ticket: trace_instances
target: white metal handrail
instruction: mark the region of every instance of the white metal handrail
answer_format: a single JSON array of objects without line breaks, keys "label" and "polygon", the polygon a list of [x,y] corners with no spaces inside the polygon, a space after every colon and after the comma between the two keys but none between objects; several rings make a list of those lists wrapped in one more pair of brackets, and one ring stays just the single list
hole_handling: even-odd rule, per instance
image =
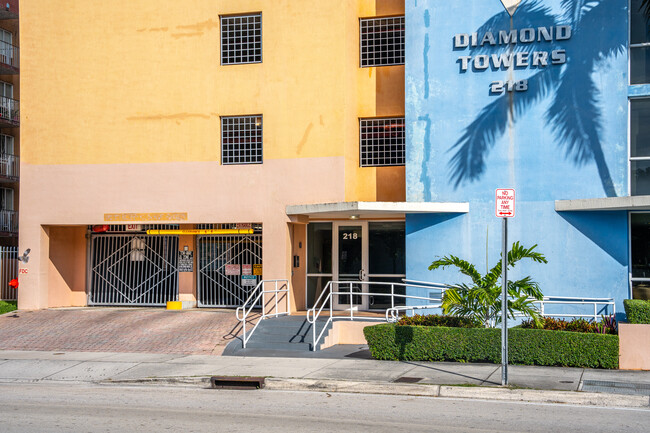
[{"label": "white metal handrail", "polygon": [[[596,320],[598,319],[599,305],[605,308],[612,307],[612,314],[616,314],[615,300],[612,298],[598,298],[576,297],[553,297],[544,297],[543,300],[532,300],[533,303],[538,303],[539,305],[540,314],[545,317],[588,317]],[[588,305],[593,303],[593,314],[574,314],[570,313],[566,314],[549,314],[545,313],[545,305]]]},{"label": "white metal handrail", "polygon": [[[283,315],[290,315],[291,310],[290,303],[290,291],[287,279],[277,279],[273,280],[262,280],[250,294],[244,304],[236,309],[236,317],[242,324],[242,338],[243,348],[246,348],[246,345],[261,321],[269,317],[277,317]],[[246,324],[247,318],[254,308],[258,307],[258,303],[261,304],[261,315],[247,337]],[[280,298],[279,293],[286,293],[286,311],[280,312],[278,310]],[[268,302],[274,302],[274,308],[272,313],[267,313],[265,307]],[[265,284],[270,284],[274,284],[274,290],[265,290]],[[272,301],[265,299],[264,294],[273,294]]]},{"label": "white metal handrail", "polygon": [[[423,284],[394,283],[389,282],[349,281],[329,281],[312,308],[307,311],[307,321],[312,324],[312,333],[313,337],[312,346],[312,351],[316,350],[317,344],[321,339],[329,325],[334,320],[333,297],[338,295],[349,296],[350,307],[349,310],[349,316],[338,316],[343,319],[355,320],[353,297],[374,296],[379,296],[386,297],[390,296],[391,300],[391,307],[386,309],[385,317],[379,317],[357,316],[356,319],[366,320],[391,321],[397,316],[399,311],[412,310],[430,308],[440,308],[442,296],[447,286],[435,283]],[[428,290],[437,289],[441,292],[439,297],[424,297],[395,293],[395,287],[423,288]],[[352,290],[353,285],[363,285],[390,286],[391,290],[390,293],[354,292]],[[316,322],[326,305],[329,305],[329,316],[322,329],[317,336]],[[396,306],[395,303],[396,298],[403,299],[414,299],[429,302],[425,305],[401,306]],[[333,291],[332,288],[335,285],[342,287],[348,286],[349,291]]]},{"label": "white metal handrail", "polygon": [[[316,301],[313,308],[307,311],[307,321],[312,324],[312,350],[316,350],[317,344],[322,338],[330,323],[334,321],[333,297],[338,295],[349,296],[349,315],[337,316],[337,318],[355,320],[353,297],[374,296],[391,296],[391,306],[385,310],[385,317],[368,317],[356,316],[357,319],[393,322],[398,321],[400,313],[424,309],[441,308],[443,294],[450,286],[444,284],[410,280],[403,279],[403,283],[356,281],[329,281]],[[530,298],[533,303],[539,304],[540,315],[547,317],[588,317],[597,320],[598,316],[599,306],[606,307],[612,306],[612,314],[616,313],[614,298],[561,297],[545,297],[541,300]],[[593,315],[575,314],[545,314],[545,305],[555,305],[553,304],[574,305],[586,305],[593,304],[594,311]],[[422,297],[395,293],[395,286],[402,287],[432,289],[440,290],[439,297]],[[369,284],[391,286],[391,293],[352,292],[353,285],[371,285]],[[316,323],[326,305],[329,305],[329,316],[320,332],[316,331]],[[427,301],[424,305],[395,305],[395,298],[404,299],[411,299]],[[334,285],[341,287],[348,287],[348,291],[332,291]]]}]

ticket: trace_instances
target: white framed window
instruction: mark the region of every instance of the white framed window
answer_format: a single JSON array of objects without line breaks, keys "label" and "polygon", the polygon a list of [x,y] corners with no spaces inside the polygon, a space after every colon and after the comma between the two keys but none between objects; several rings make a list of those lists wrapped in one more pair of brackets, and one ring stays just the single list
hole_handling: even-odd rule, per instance
[{"label": "white framed window", "polygon": [[0,29],[0,63],[11,65],[13,64],[14,52],[13,41],[13,37],[12,33],[4,29]]},{"label": "white framed window", "polygon": [[650,27],[644,14],[642,8],[642,0],[630,0],[630,48],[629,52],[630,62],[630,84],[646,84],[650,83]]},{"label": "white framed window", "polygon": [[241,64],[262,63],[262,17],[260,12],[252,14],[220,16],[221,38],[221,65]]},{"label": "white framed window", "polygon": [[360,19],[360,66],[364,67],[401,65],[405,63],[405,16],[391,17]]},{"label": "white framed window", "polygon": [[221,117],[221,160],[223,165],[238,164],[261,164],[263,161],[263,120],[262,115],[249,115],[245,116],[233,116]]},{"label": "white framed window", "polygon": [[14,211],[14,190],[10,188],[6,188],[2,187],[4,188],[0,188],[0,210],[9,211]]},{"label": "white framed window", "polygon": [[405,165],[405,117],[394,117],[392,118],[380,118],[360,119],[359,127],[360,137],[360,167],[391,166]]},{"label": "white framed window", "polygon": [[4,134],[0,134],[0,154],[3,155],[14,155],[14,137],[9,135]]},{"label": "white framed window", "polygon": [[630,195],[650,195],[650,98],[638,98],[636,99],[631,99],[629,104],[630,110]]},{"label": "white framed window", "polygon": [[629,269],[632,299],[650,299],[650,213],[646,212],[629,212],[630,259],[630,264]]}]

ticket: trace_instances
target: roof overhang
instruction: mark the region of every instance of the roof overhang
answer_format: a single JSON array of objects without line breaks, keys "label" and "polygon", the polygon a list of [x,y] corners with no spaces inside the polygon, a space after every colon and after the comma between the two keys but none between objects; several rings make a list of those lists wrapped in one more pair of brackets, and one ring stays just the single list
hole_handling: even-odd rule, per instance
[{"label": "roof overhang", "polygon": [[294,219],[349,219],[388,218],[393,219],[404,218],[406,214],[455,213],[469,213],[469,203],[429,202],[338,202],[336,203],[308,204],[304,205],[287,205],[286,214]]},{"label": "roof overhang", "polygon": [[650,196],[626,196],[622,197],[614,197],[587,199],[565,200],[555,200],[555,210],[559,212],[566,211],[614,211],[637,210],[650,210]]}]

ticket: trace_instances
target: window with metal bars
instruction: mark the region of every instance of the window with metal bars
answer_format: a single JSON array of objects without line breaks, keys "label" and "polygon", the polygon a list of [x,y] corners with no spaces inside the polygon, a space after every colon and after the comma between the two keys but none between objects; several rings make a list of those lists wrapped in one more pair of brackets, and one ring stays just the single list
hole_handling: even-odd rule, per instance
[{"label": "window with metal bars", "polygon": [[232,16],[223,16],[220,18],[221,22],[221,65],[237,64],[262,63],[262,20],[261,13],[256,14],[251,14]]},{"label": "window with metal bars", "polygon": [[360,167],[383,166],[396,166],[405,164],[405,138],[404,117],[392,118],[360,119]]},{"label": "window with metal bars", "polygon": [[221,118],[221,132],[222,164],[254,164],[263,162],[262,131],[262,115],[250,115],[248,116],[230,116]]},{"label": "window with metal bars", "polygon": [[650,83],[650,27],[647,19],[644,13],[644,7],[641,0],[631,0],[630,7],[630,46],[629,54],[630,62],[630,84],[646,84]]},{"label": "window with metal bars", "polygon": [[383,66],[404,64],[405,60],[405,19],[402,15],[401,17],[395,17],[364,19],[360,19],[360,63],[361,67]]}]

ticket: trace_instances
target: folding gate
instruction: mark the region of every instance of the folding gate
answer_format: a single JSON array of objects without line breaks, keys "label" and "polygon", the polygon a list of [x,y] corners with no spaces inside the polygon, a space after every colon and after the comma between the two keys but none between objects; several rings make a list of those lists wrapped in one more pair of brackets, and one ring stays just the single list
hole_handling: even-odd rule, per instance
[{"label": "folding gate", "polygon": [[92,234],[89,273],[89,305],[118,305],[163,306],[169,301],[178,301],[178,252],[179,240],[178,236],[151,236],[143,234]]},{"label": "folding gate", "polygon": [[198,258],[197,299],[199,307],[238,307],[244,304],[250,293],[262,279],[262,233],[246,235],[215,235],[199,236],[197,240]]}]

